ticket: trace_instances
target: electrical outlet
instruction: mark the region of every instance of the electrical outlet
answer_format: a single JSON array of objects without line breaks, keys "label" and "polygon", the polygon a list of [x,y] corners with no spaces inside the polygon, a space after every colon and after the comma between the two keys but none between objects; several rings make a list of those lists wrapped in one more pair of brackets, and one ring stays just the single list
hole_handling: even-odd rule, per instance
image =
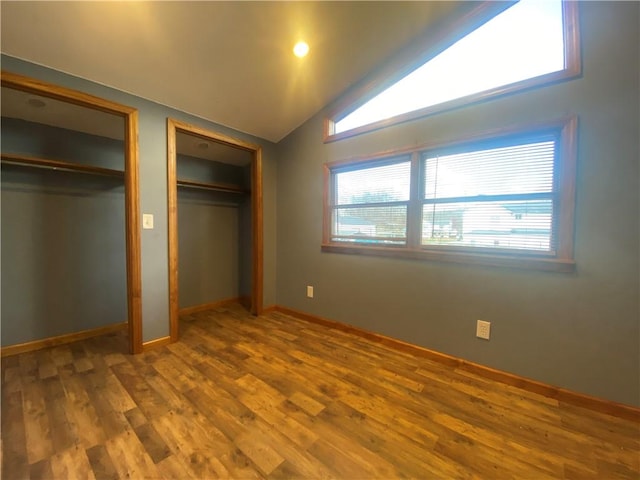
[{"label": "electrical outlet", "polygon": [[491,323],[487,321],[479,320],[477,320],[476,338],[477,337],[483,339],[489,340],[490,339],[490,335]]},{"label": "electrical outlet", "polygon": [[313,298],[314,296],[314,287],[312,286],[307,286],[307,298]]}]

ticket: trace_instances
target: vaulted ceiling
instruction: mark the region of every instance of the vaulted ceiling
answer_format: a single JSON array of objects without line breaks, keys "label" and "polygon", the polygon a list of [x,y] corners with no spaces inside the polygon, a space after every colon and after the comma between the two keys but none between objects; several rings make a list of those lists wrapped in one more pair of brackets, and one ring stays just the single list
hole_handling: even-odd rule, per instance
[{"label": "vaulted ceiling", "polygon": [[[277,142],[428,28],[455,12],[460,2],[89,2],[61,2],[1,1],[1,49],[3,53],[109,86],[265,139]],[[311,46],[310,54],[301,60],[292,54],[293,44],[301,38]]]}]

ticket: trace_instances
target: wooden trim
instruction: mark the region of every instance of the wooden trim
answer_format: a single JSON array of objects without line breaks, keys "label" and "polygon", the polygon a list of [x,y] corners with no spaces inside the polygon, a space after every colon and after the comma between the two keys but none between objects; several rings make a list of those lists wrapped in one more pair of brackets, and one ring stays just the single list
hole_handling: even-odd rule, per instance
[{"label": "wooden trim", "polygon": [[127,291],[129,319],[129,338],[130,352],[134,354],[142,353],[142,302],[141,231],[139,186],[138,135],[138,112],[134,111],[126,117],[125,188],[126,230],[127,260]]},{"label": "wooden trim", "polygon": [[107,113],[123,116],[136,112],[135,108],[116,103],[105,99],[82,92],[55,85],[47,82],[2,70],[1,75],[1,85],[4,87],[44,96],[83,107],[89,108]]},{"label": "wooden trim", "polygon": [[[386,241],[395,242],[392,244],[387,244],[388,247],[407,245],[407,237],[376,236],[370,235],[332,235],[332,239],[359,240],[369,240]],[[370,204],[362,204],[362,207],[370,207]],[[407,206],[407,202],[403,202],[400,206]],[[342,245],[342,243],[336,241],[336,245]],[[327,244],[331,245],[333,244],[331,241]],[[389,206],[394,206],[390,204]]]},{"label": "wooden trim", "polygon": [[64,161],[45,159],[21,155],[17,155],[8,153],[1,153],[1,163],[5,164],[48,169],[58,171],[68,171],[94,175],[109,176],[124,178],[124,171],[117,170],[89,165],[75,163]]},{"label": "wooden trim", "polygon": [[262,310],[263,294],[263,210],[262,187],[262,149],[259,145],[237,139],[221,133],[212,131],[170,118],[167,118],[167,158],[168,208],[169,290],[169,308],[170,336],[172,343],[178,340],[179,307],[178,302],[179,295],[178,286],[178,225],[177,186],[181,183],[190,183],[194,186],[200,183],[178,180],[176,172],[177,166],[176,135],[177,131],[196,136],[206,140],[249,151],[253,154],[251,186],[252,226],[252,291],[250,308],[253,314],[259,315]]},{"label": "wooden trim", "polygon": [[[369,163],[374,166],[410,160],[410,156],[415,152],[434,151],[441,151],[450,149],[454,147],[461,147],[471,144],[493,141],[498,142],[513,136],[530,136],[534,138],[558,131],[563,132],[566,126],[577,120],[575,115],[569,115],[546,121],[533,122],[529,123],[525,122],[497,128],[489,129],[462,136],[458,134],[440,138],[433,138],[423,143],[390,149],[367,154],[359,154],[324,163],[331,170],[342,169],[353,165],[354,169],[361,168],[357,165]],[[403,156],[407,156],[406,160],[402,159]]]},{"label": "wooden trim", "polygon": [[278,306],[276,305],[268,305],[263,308],[262,314],[264,315],[278,311]]},{"label": "wooden trim", "polygon": [[15,355],[70,343],[89,338],[103,335],[120,331],[127,329],[127,322],[124,322],[115,324],[57,336],[23,343],[0,348],[0,356],[3,358],[7,356]]},{"label": "wooden trim", "polygon": [[[578,1],[564,0],[563,4],[565,51],[566,64],[564,70],[550,73],[522,81],[509,84],[435,105],[412,111],[336,134],[335,129],[335,122],[346,116],[429,60],[437,55],[510,6],[513,2],[500,2],[484,1],[465,15],[460,16],[444,28],[439,26],[426,32],[424,36],[406,49],[380,71],[374,72],[368,76],[366,82],[351,92],[331,109],[323,125],[323,139],[325,143],[337,141],[402,123],[523,91],[545,86],[579,77],[582,73],[578,9]],[[420,53],[419,48],[426,46],[426,50]]]},{"label": "wooden trim", "polygon": [[331,169],[326,162],[323,166],[323,216],[322,243],[326,244],[330,243],[332,227],[332,216],[334,203],[333,196],[333,190]]},{"label": "wooden trim", "polygon": [[[578,120],[576,116],[569,119],[562,129],[561,136],[560,154],[562,161],[559,167],[559,201],[560,207],[557,222],[557,233],[558,237],[557,248],[557,253],[560,258],[573,258],[574,217],[576,194],[576,179]],[[568,204],[572,208],[567,208]]]},{"label": "wooden trim", "polygon": [[125,122],[125,216],[127,272],[127,301],[129,332],[129,347],[130,353],[140,353],[142,349],[141,261],[141,228],[139,215],[138,140],[138,111],[134,108],[123,105],[75,90],[69,89],[13,73],[2,71],[0,76],[2,86],[59,100],[65,102],[123,117]]},{"label": "wooden trim", "polygon": [[232,298],[226,299],[199,305],[189,307],[185,307],[178,310],[178,315],[188,315],[229,305],[241,302],[241,297],[236,297]]},{"label": "wooden trim", "polygon": [[260,149],[260,145],[246,141],[218,132],[213,131],[191,124],[177,120],[171,118],[171,122],[177,130],[180,130],[185,133],[199,137],[207,141],[214,141],[231,147],[243,149],[250,152],[254,152]]},{"label": "wooden trim", "polygon": [[239,186],[228,184],[208,182],[199,182],[187,180],[179,179],[176,182],[178,186],[183,187],[203,189],[222,192],[238,194],[242,194],[249,193],[246,189]]},{"label": "wooden trim", "polygon": [[328,116],[323,119],[323,143],[328,143],[335,135],[335,121],[330,119],[336,115],[332,114],[330,117]]},{"label": "wooden trim", "polygon": [[564,29],[565,45],[565,58],[567,62],[564,69],[568,76],[573,77],[582,75],[582,65],[581,46],[579,20],[579,6],[577,1],[565,0],[563,3]]},{"label": "wooden trim", "polygon": [[464,370],[489,379],[554,399],[558,401],[640,423],[640,408],[596,397],[559,387],[479,364],[457,357],[436,351],[354,326],[338,322],[300,311],[277,305],[275,311],[303,320],[359,336],[409,354],[430,359],[457,369]]},{"label": "wooden trim", "polygon": [[356,245],[346,242],[340,243],[336,242],[321,245],[321,252],[343,254],[366,255],[385,257],[392,257],[404,259],[458,263],[468,265],[481,265],[497,267],[506,267],[564,273],[571,273],[575,271],[575,262],[570,259],[542,258],[531,256],[521,256],[493,255],[478,253],[456,253],[449,251],[436,251],[432,249],[420,249],[408,248],[402,245],[397,245],[385,247],[361,245]]},{"label": "wooden trim", "polygon": [[178,341],[179,327],[178,282],[179,273],[178,268],[178,235],[177,212],[177,166],[176,133],[179,124],[171,118],[167,118],[167,180],[168,186],[167,190],[168,198],[168,238],[169,272],[169,305],[170,337],[172,342]]},{"label": "wooden trim", "polygon": [[142,351],[145,352],[173,343],[170,336],[167,336],[149,341],[143,343],[142,347]]},{"label": "wooden trim", "polygon": [[549,73],[535,78],[510,84],[506,87],[500,87],[434,105],[402,114],[346,131],[326,137],[325,143],[329,143],[371,132],[425,117],[494,99],[519,92],[550,85],[575,78],[577,74],[562,71]]},{"label": "wooden trim", "polygon": [[263,183],[262,160],[262,148],[258,147],[254,152],[254,157],[252,167],[252,228],[253,238],[252,247],[253,251],[252,280],[252,305],[251,310],[254,315],[261,315],[263,307],[263,200]]},{"label": "wooden trim", "polygon": [[421,168],[420,153],[414,150],[411,157],[410,184],[410,195],[407,207],[406,234],[407,248],[419,248],[421,240],[422,210],[422,176],[420,172]]}]

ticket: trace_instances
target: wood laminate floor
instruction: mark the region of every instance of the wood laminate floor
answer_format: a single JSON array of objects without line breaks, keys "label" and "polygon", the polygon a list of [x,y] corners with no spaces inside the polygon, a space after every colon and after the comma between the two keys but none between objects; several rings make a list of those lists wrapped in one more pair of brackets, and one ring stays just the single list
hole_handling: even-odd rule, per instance
[{"label": "wood laminate floor", "polygon": [[182,318],[180,342],[136,356],[126,355],[126,337],[116,334],[2,359],[2,479],[39,478],[74,479],[161,478],[325,478],[351,479],[432,478],[532,479],[553,478],[640,478],[640,430],[638,424],[565,404],[398,351],[346,333],[274,313],[255,318],[236,306]]}]

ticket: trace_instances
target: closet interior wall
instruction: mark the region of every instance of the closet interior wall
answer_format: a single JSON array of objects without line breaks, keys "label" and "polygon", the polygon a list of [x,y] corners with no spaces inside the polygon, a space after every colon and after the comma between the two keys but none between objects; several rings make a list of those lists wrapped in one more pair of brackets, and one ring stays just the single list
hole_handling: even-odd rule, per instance
[{"label": "closet interior wall", "polygon": [[[6,91],[3,87],[1,206],[1,286],[2,320],[1,343],[3,347],[127,322],[127,292],[125,228],[124,141],[8,116],[4,107]],[[115,171],[113,175],[100,175],[57,168],[42,168],[6,160],[18,157],[26,157],[99,167]],[[106,113],[93,112],[105,116],[107,122],[122,122],[120,131],[124,133],[124,119]],[[52,101],[44,98],[45,107],[33,101],[37,108],[48,108]]]},{"label": "closet interior wall", "polygon": [[[221,161],[197,157],[197,150],[190,149],[191,156],[181,152],[190,141],[202,146],[214,143],[179,133],[177,137],[176,172],[178,183],[177,193],[178,223],[178,305],[181,312],[201,308],[220,302],[249,299],[251,292],[251,209],[250,186],[251,174],[250,165],[225,163],[224,149],[229,147],[215,146],[217,153],[213,156]],[[246,162],[251,162],[250,152],[242,152],[246,157]],[[200,186],[189,185],[189,181]],[[202,185],[211,185],[210,189]]]}]

